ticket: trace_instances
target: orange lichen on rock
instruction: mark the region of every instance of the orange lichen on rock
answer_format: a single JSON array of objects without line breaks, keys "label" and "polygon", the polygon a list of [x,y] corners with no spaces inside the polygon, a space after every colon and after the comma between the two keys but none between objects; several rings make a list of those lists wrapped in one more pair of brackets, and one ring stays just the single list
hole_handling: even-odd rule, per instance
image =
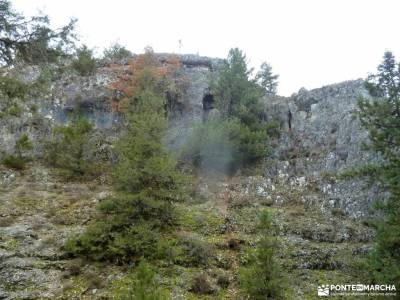
[{"label": "orange lichen on rock", "polygon": [[151,86],[161,92],[166,92],[173,82],[172,76],[175,74],[180,66],[179,58],[175,55],[171,55],[165,60],[161,61],[151,48],[146,48],[144,53],[130,59],[127,66],[115,65],[110,66],[115,74],[117,79],[108,86],[113,91],[115,96],[111,100],[112,109],[119,112],[123,111],[126,102],[144,87]]}]

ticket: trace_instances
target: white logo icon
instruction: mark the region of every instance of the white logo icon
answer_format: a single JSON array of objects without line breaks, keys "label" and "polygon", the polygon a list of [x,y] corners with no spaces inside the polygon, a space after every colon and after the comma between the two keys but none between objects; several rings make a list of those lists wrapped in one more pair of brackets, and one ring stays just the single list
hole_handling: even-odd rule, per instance
[{"label": "white logo icon", "polygon": [[320,285],[322,286],[318,286],[317,292],[318,296],[329,296],[329,286],[327,285]]}]

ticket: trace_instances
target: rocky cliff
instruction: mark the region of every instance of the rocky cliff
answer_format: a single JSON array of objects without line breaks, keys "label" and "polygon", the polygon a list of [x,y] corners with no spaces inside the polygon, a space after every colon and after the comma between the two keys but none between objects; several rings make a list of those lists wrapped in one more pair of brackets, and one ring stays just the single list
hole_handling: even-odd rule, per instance
[{"label": "rocky cliff", "polygon": [[[254,247],[258,240],[255,218],[261,207],[268,207],[274,214],[274,225],[279,228],[282,250],[278,258],[289,274],[292,286],[298,287],[287,299],[310,299],[315,297],[317,284],[356,282],[354,263],[360,255],[369,251],[372,233],[359,219],[368,215],[373,202],[379,196],[377,188],[368,188],[363,181],[337,179],[338,172],[376,158],[361,150],[361,144],[367,140],[367,133],[362,130],[355,115],[357,98],[361,95],[368,96],[361,79],[332,85],[309,91],[303,89],[290,97],[265,97],[265,110],[267,119],[277,121],[280,127],[280,137],[272,141],[272,153],[261,167],[258,176],[236,175],[230,178],[221,175],[199,176],[196,180],[200,201],[180,204],[179,209],[182,218],[179,230],[184,239],[195,241],[196,251],[204,251],[210,264],[203,268],[166,265],[164,273],[173,275],[164,277],[164,285],[171,287],[173,299],[184,299],[191,289],[191,279],[195,272],[203,272],[211,283],[208,291],[220,300],[219,289],[223,289],[224,299],[238,299],[237,267],[247,259],[244,249]],[[115,291],[129,281],[130,276],[125,267],[95,264],[66,257],[62,247],[69,235],[82,231],[95,213],[96,204],[112,192],[108,185],[98,181],[81,183],[60,181],[52,171],[39,163],[34,164],[22,172],[14,171],[0,166],[0,299],[110,299]],[[15,141],[25,132],[34,143],[34,156],[42,154],[41,141],[49,135],[53,126],[68,122],[74,111],[79,109],[97,128],[95,139],[99,149],[105,150],[118,135],[122,117],[113,109],[111,99],[118,97],[108,87],[116,77],[115,66],[103,62],[94,75],[84,77],[68,72],[54,76],[42,92],[30,95],[24,100],[14,100],[20,109],[18,113],[0,114],[0,156],[13,151]],[[181,64],[178,75],[184,86],[182,95],[167,95],[173,106],[173,116],[166,142],[172,148],[179,147],[193,124],[208,119],[214,111],[213,99],[208,90],[209,78],[218,67],[220,60],[188,55],[180,57]],[[25,68],[11,71],[27,84],[41,76],[36,68]],[[218,288],[218,282],[223,274],[226,287]],[[6,103],[0,101],[2,112],[8,111]],[[127,62],[119,62],[119,68],[124,69]],[[167,60],[168,54],[162,54],[159,60]]]},{"label": "rocky cliff", "polygon": [[[367,140],[367,133],[361,129],[355,113],[357,109],[357,98],[361,96],[368,97],[368,92],[364,89],[362,80],[355,80],[327,86],[309,91],[303,89],[289,97],[266,97],[265,102],[266,115],[269,119],[278,121],[281,128],[281,136],[274,149],[273,157],[269,158],[265,173],[269,179],[288,182],[304,182],[305,186],[312,186],[321,192],[306,196],[303,201],[320,206],[324,210],[329,211],[338,209],[353,217],[361,217],[366,215],[378,193],[376,188],[366,190],[366,185],[359,181],[337,181],[335,177],[337,173],[372,159],[369,154],[361,149],[361,144]],[[36,142],[36,153],[41,153],[40,143],[50,132],[50,128],[57,124],[67,122],[70,114],[79,108],[102,134],[103,143],[110,144],[120,123],[120,114],[112,109],[111,100],[114,96],[108,85],[116,78],[115,69],[111,64],[103,63],[92,76],[79,76],[73,73],[69,73],[58,76],[51,82],[45,94],[29,98],[20,104],[23,112],[18,116],[3,116],[0,120],[0,149],[4,153],[12,151],[16,139],[24,132],[30,136],[31,140]],[[210,76],[222,60],[192,55],[183,55],[179,57],[181,64],[178,75],[184,84],[183,94],[174,98],[174,116],[167,138],[168,144],[173,148],[179,147],[193,123],[202,122],[214,107],[207,97],[207,92]],[[25,82],[33,82],[39,75],[35,68],[30,67],[15,73]],[[169,54],[159,54],[160,61],[166,61]],[[119,62],[122,69],[126,62]]]},{"label": "rocky cliff", "polygon": [[313,183],[320,192],[317,196],[303,200],[318,203],[323,210],[340,210],[353,217],[362,217],[369,213],[369,209],[378,195],[377,187],[368,187],[360,180],[337,180],[335,176],[344,171],[375,159],[372,155],[362,149],[362,144],[368,141],[367,132],[362,129],[356,115],[357,107],[357,100],[360,96],[369,97],[368,93],[364,87],[362,79],[331,85],[309,91],[302,89],[297,93],[288,98],[275,97],[266,100],[267,113],[270,118],[278,120],[282,128],[282,135],[275,150],[272,167],[267,173],[274,177],[289,180],[306,181],[309,185]]}]

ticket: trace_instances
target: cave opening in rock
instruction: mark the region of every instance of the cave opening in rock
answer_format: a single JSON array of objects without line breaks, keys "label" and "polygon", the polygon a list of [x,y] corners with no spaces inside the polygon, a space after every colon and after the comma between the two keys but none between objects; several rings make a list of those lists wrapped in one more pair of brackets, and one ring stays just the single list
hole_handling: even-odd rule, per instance
[{"label": "cave opening in rock", "polygon": [[214,109],[214,96],[210,93],[206,93],[203,98],[203,102],[202,100],[203,106],[203,121],[207,120],[209,112],[213,109]]},{"label": "cave opening in rock", "polygon": [[292,128],[292,114],[290,110],[288,110],[288,128],[290,132]]}]

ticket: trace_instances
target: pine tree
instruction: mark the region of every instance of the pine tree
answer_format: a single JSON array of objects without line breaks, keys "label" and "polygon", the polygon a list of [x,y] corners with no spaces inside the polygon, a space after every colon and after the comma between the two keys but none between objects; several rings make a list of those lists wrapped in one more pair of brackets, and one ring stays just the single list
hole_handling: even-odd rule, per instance
[{"label": "pine tree", "polygon": [[265,62],[261,64],[260,70],[257,74],[256,78],[260,86],[265,90],[266,94],[276,95],[277,89],[278,84],[277,80],[279,77],[279,75],[273,74],[272,69],[272,67],[267,63]]},{"label": "pine tree", "polygon": [[72,20],[65,26],[56,30],[51,29],[49,25],[49,17],[45,15],[35,16],[29,19],[26,18],[17,12],[13,10],[10,1],[6,0],[0,0],[0,64],[5,64],[12,65],[17,57],[25,62],[31,63],[54,62],[61,56],[65,55],[73,47],[75,36],[73,32],[75,26],[76,20]]},{"label": "pine tree", "polygon": [[20,158],[23,158],[23,153],[24,151],[28,151],[33,149],[33,146],[27,134],[22,134],[20,138],[17,140],[15,145],[15,149],[17,153]]},{"label": "pine tree", "polygon": [[370,142],[366,148],[379,154],[382,160],[382,164],[368,165],[363,167],[358,173],[367,176],[372,180],[380,184],[383,190],[387,190],[390,194],[389,198],[380,202],[379,206],[382,210],[383,217],[375,222],[377,233],[375,243],[375,248],[369,260],[369,264],[375,283],[383,283],[400,285],[400,63],[396,62],[395,58],[391,52],[385,52],[383,62],[379,65],[377,74],[370,75],[365,85],[372,95],[376,97],[373,101],[361,98],[359,100],[359,115],[362,126],[368,130]]},{"label": "pine tree", "polygon": [[[211,86],[216,99],[216,105],[222,116],[222,121],[226,122],[232,129],[229,134],[233,144],[238,145],[232,152],[236,153],[234,159],[234,168],[238,168],[251,165],[266,156],[267,152],[267,142],[268,138],[267,129],[267,123],[265,122],[264,107],[262,101],[263,92],[261,88],[251,76],[253,70],[248,68],[245,54],[237,48],[230,50],[227,60],[219,71],[216,79]],[[233,124],[239,124],[239,126],[230,126]]]},{"label": "pine tree", "polygon": [[157,273],[155,269],[151,265],[145,261],[141,261],[137,266],[136,277],[134,281],[134,286],[130,286],[124,293],[121,297],[116,297],[116,299],[121,300],[130,300],[134,299],[141,300],[167,300],[171,299],[168,291],[164,290],[160,287],[160,283],[156,279]]},{"label": "pine tree", "polygon": [[96,67],[97,62],[95,58],[93,56],[93,50],[89,48],[85,45],[81,46],[76,52],[75,57],[72,63],[72,67],[82,76],[86,76],[94,74]]},{"label": "pine tree", "polygon": [[240,275],[239,279],[242,290],[252,299],[283,299],[283,278],[281,270],[276,260],[276,256],[279,246],[276,237],[274,237],[274,228],[273,228],[270,214],[266,210],[261,213],[258,228],[260,238],[250,266],[240,270]]},{"label": "pine tree", "polygon": [[254,70],[248,68],[245,54],[239,48],[234,48],[229,51],[228,57],[220,70],[219,70],[216,81],[212,85],[213,93],[215,94],[217,107],[225,118],[237,118],[244,124],[253,128],[258,128],[263,116],[263,108],[261,100],[262,92],[254,80],[251,79],[251,75]]},{"label": "pine tree", "polygon": [[266,122],[263,100],[264,90],[252,76],[253,70],[248,67],[245,55],[238,47],[230,50],[227,58],[210,83],[211,91],[214,96],[216,107],[220,113],[218,118],[211,120],[195,128],[183,151],[183,157],[190,159],[195,165],[215,170],[231,173],[239,169],[253,166],[268,155],[268,133],[273,131],[276,126]]},{"label": "pine tree", "polygon": [[130,194],[131,207],[135,210],[132,218],[142,218],[149,220],[159,221],[161,225],[171,224],[172,218],[172,203],[179,200],[181,195],[180,191],[181,177],[176,168],[176,161],[165,148],[162,141],[167,125],[164,108],[164,98],[153,91],[147,89],[135,95],[132,101],[132,111],[127,114],[128,127],[126,133],[117,144],[118,162],[114,170],[114,185],[119,192]]},{"label": "pine tree", "polygon": [[88,152],[92,151],[94,149],[88,149],[88,141],[94,129],[92,124],[85,118],[77,114],[68,125],[61,125],[54,128],[53,130],[51,139],[46,143],[46,151],[45,158],[48,163],[59,171],[59,174],[68,179],[80,179],[90,173],[94,168],[95,162],[87,157]]},{"label": "pine tree", "polygon": [[95,260],[107,260],[121,263],[126,262],[144,257],[148,259],[153,258],[156,252],[156,246],[161,237],[160,233],[171,227],[175,222],[174,203],[181,200],[184,195],[183,190],[183,176],[176,170],[176,161],[163,146],[163,139],[167,126],[167,118],[165,110],[165,98],[162,91],[159,73],[160,68],[159,63],[152,53],[147,52],[141,59],[143,63],[136,71],[130,83],[134,83],[134,88],[130,88],[124,102],[125,132],[116,145],[117,162],[113,169],[113,185],[115,195],[101,202],[99,206],[99,217],[92,223],[84,234],[68,241],[66,248],[72,254],[85,256]]}]

